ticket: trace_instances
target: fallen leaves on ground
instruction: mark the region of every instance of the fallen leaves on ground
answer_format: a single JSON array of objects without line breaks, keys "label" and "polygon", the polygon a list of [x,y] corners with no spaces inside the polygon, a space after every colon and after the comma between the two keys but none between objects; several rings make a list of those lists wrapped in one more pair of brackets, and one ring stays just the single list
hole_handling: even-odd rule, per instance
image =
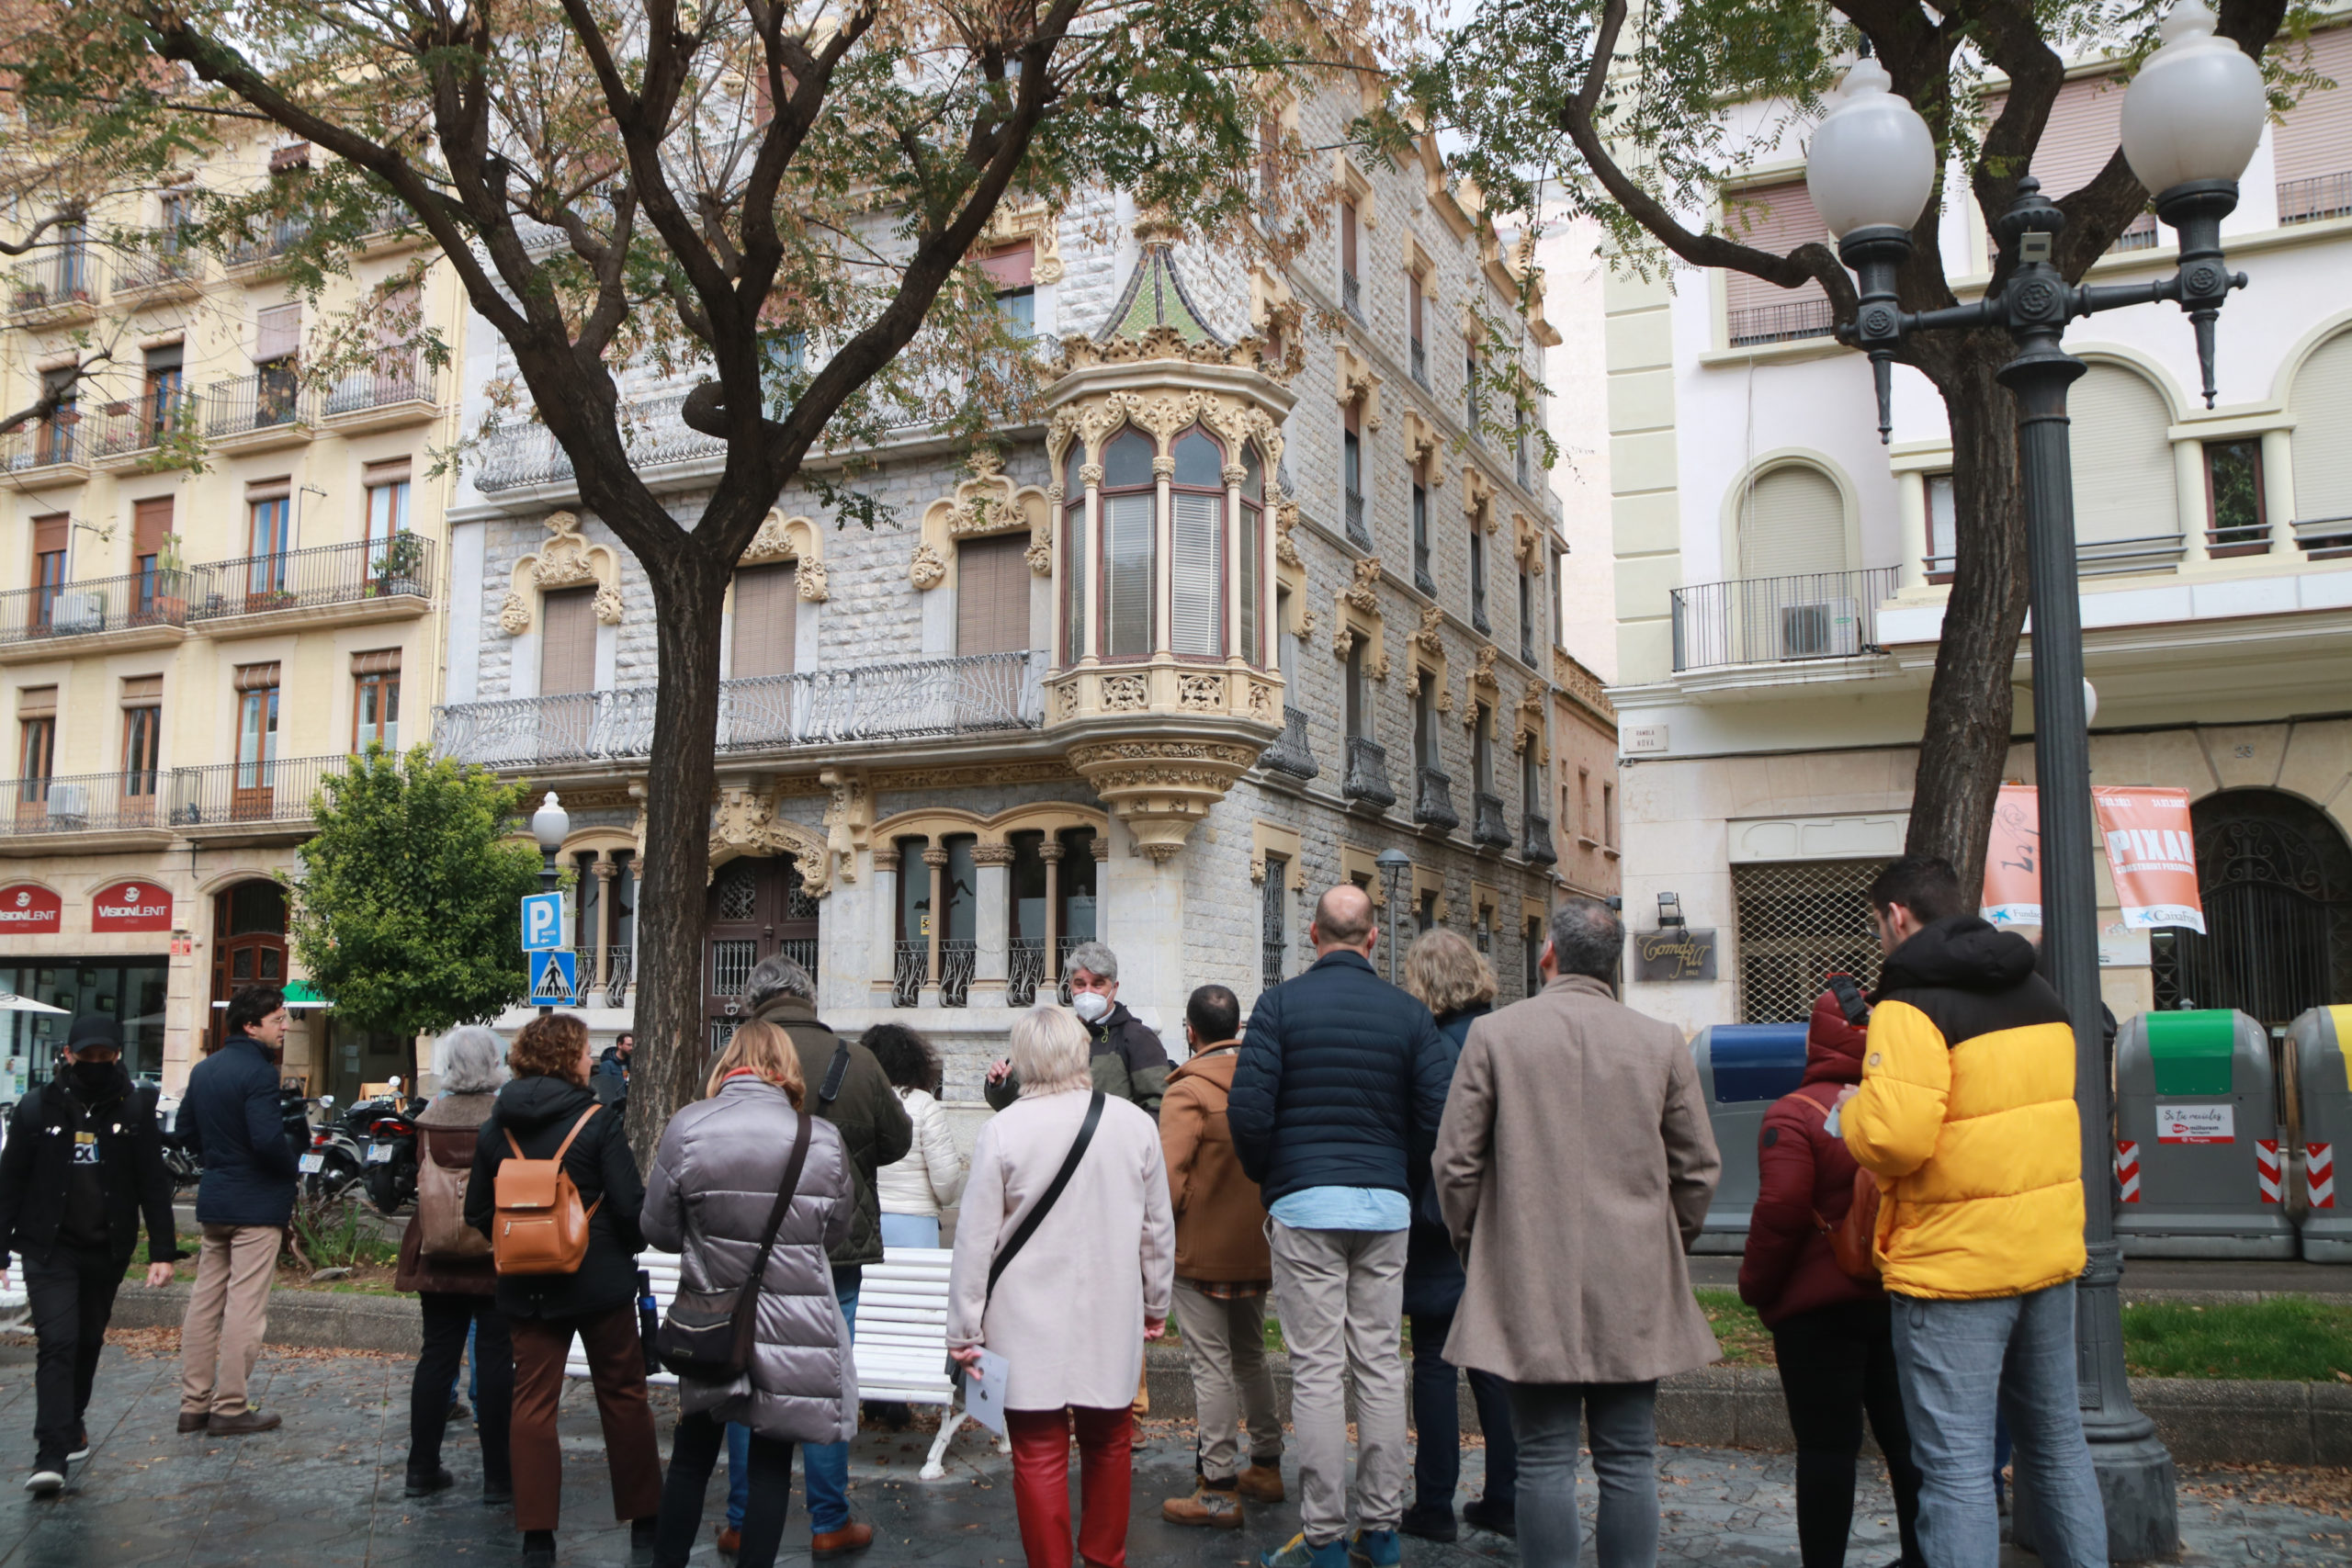
[{"label": "fallen leaves on ground", "polygon": [[2180,1493],[2218,1506],[2234,1505],[2279,1505],[2352,1519],[2352,1468],[2293,1467],[2271,1464],[2207,1465],[2182,1474]]}]

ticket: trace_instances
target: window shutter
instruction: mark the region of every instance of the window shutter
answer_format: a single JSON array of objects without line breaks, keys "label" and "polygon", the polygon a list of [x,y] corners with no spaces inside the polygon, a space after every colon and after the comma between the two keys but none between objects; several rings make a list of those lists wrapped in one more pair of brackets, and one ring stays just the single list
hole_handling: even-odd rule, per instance
[{"label": "window shutter", "polygon": [[291,493],[290,477],[285,476],[249,481],[246,490],[246,499],[249,503],[289,498]]},{"label": "window shutter", "polygon": [[253,358],[257,365],[294,355],[300,348],[301,327],[301,305],[298,302],[266,308],[259,312],[255,350]]},{"label": "window shutter", "polygon": [[236,666],[234,672],[234,689],[240,693],[277,689],[280,683],[279,676],[280,667],[277,661]]},{"label": "window shutter", "polygon": [[1222,497],[1181,491],[1173,496],[1171,583],[1173,650],[1181,655],[1218,656],[1224,653],[1222,613],[1225,594],[1222,550],[1224,536]]},{"label": "window shutter", "polygon": [[1742,504],[1739,527],[1741,575],[1750,580],[1848,570],[1842,497],[1834,482],[1819,469],[1795,464],[1774,469],[1758,479]]},{"label": "window shutter", "polygon": [[739,679],[784,675],[793,672],[797,628],[797,565],[788,563],[742,569],[735,576],[730,676]]},{"label": "window shutter", "polygon": [[2110,365],[2094,365],[2069,392],[2069,412],[2073,422],[2074,489],[2078,544],[2177,536],[2179,531],[2172,451],[2165,434],[2170,419],[2164,397],[2139,374]]},{"label": "window shutter", "polygon": [[161,554],[163,536],[172,531],[174,513],[174,497],[166,496],[139,500],[134,504],[134,560],[153,557]]},{"label": "window shutter", "polygon": [[418,327],[421,296],[419,286],[408,283],[385,294],[375,308],[374,334],[379,345],[395,346],[405,343]]},{"label": "window shutter", "polygon": [[70,525],[70,513],[53,513],[32,519],[33,552],[36,556],[62,552],[68,548],[68,536]]},{"label": "window shutter", "polygon": [[[1730,236],[1752,247],[1784,255],[1806,241],[1828,241],[1828,231],[1813,207],[1804,181],[1800,179],[1741,191],[1725,199],[1724,229]],[[1735,270],[1725,274],[1726,310],[1733,312],[1827,299],[1817,282],[1810,281],[1798,289],[1786,289]],[[1733,336],[1740,335],[1735,323]]]},{"label": "window shutter", "polygon": [[2310,355],[2295,376],[2290,404],[2298,422],[2291,439],[2295,513],[2299,521],[2352,517],[2352,332],[2341,332]]},{"label": "window shutter", "polygon": [[410,482],[412,475],[412,458],[405,457],[366,464],[363,470],[363,485],[370,487]]},{"label": "window shutter", "polygon": [[1153,651],[1154,497],[1148,493],[1114,495],[1103,499],[1104,620],[1107,635],[1106,655],[1113,657],[1147,657]]},{"label": "window shutter", "polygon": [[1025,558],[1028,538],[1023,533],[966,541],[957,547],[957,652],[966,656],[1026,651],[1029,646],[1029,571]]},{"label": "window shutter", "polygon": [[[2067,82],[2056,96],[2042,136],[2032,155],[2030,171],[2040,181],[2044,196],[2053,200],[2075,192],[2089,182],[2105,165],[2120,145],[2120,116],[2124,96],[2123,85],[2109,77],[2085,77]],[[1988,111],[1997,116],[1997,102]]]},{"label": "window shutter", "polygon": [[19,688],[17,695],[17,718],[22,719],[35,719],[53,717],[56,712],[58,688],[53,685]]},{"label": "window shutter", "polygon": [[978,258],[978,265],[997,290],[1034,287],[1034,243],[1023,243]]},{"label": "window shutter", "polygon": [[351,673],[356,676],[396,674],[400,671],[401,663],[401,649],[390,649],[353,653],[351,660]]},{"label": "window shutter", "polygon": [[163,694],[163,677],[159,674],[122,678],[120,695],[122,705],[129,706],[151,705],[160,702]]},{"label": "window shutter", "polygon": [[2290,184],[2332,175],[2352,175],[2352,26],[2311,35],[2308,67],[2336,84],[2331,88],[2308,90],[2274,132],[2274,153],[2282,221],[2333,214],[2340,209],[2346,197],[2340,189],[2326,200],[2319,191],[2290,191]]},{"label": "window shutter", "polygon": [[594,691],[596,628],[594,612],[594,588],[583,587],[542,594],[542,643],[540,661],[540,694],[554,695]]}]

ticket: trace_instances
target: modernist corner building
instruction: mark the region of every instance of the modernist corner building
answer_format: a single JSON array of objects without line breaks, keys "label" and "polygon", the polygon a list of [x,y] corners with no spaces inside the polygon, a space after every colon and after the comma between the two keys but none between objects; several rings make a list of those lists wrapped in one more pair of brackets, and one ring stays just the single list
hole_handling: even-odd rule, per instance
[{"label": "modernist corner building", "polygon": [[[1611,278],[1607,308],[1618,597],[1624,841],[1628,925],[1655,931],[1662,897],[1713,942],[1714,962],[1629,986],[1631,1002],[1685,1025],[1803,1019],[1827,969],[1877,972],[1860,889],[1904,841],[1917,749],[1953,558],[1952,452],[1940,402],[1922,378],[1898,367],[1892,446],[1881,447],[1869,365],[1832,342],[1826,299],[1720,275],[1681,273],[1670,288]],[[2275,1032],[2309,1007],[2352,1000],[2352,29],[2339,14],[2312,34],[2312,69],[2332,82],[2266,130],[2222,231],[2231,264],[2251,278],[2220,326],[2218,405],[2204,408],[2192,333],[2175,307],[2120,309],[2072,325],[2065,346],[2090,366],[2069,398],[2085,656],[2097,700],[2089,747],[2094,784],[2187,790],[2208,932],[2122,930],[2103,858],[2101,958],[2107,999],[2118,1015],[2190,1007],[2239,1009]],[[2111,59],[2072,65],[2031,171],[2053,196],[2083,186],[2114,152],[2121,97]],[[1736,198],[1764,215],[1757,231],[1776,250],[1826,234],[1807,198],[1798,136],[1758,153]],[[2149,216],[2125,231],[2087,281],[2139,283],[2175,267],[2174,235]],[[1991,252],[1980,216],[1964,197],[1942,214],[1940,245],[1963,299],[1985,287]],[[2011,780],[2032,783],[2030,665],[2021,651]]]},{"label": "modernist corner building", "polygon": [[[1334,220],[1318,250],[1280,273],[1182,242],[1107,191],[1057,212],[1017,205],[1000,218],[980,254],[1005,310],[1058,344],[1040,420],[967,454],[912,419],[886,436],[855,482],[892,508],[897,527],[844,530],[812,495],[788,491],[740,562],[729,597],[701,990],[714,1045],[735,1026],[747,973],[765,954],[788,953],[818,976],[823,1016],[845,1032],[888,1018],[917,1023],[944,1047],[950,1100],[971,1102],[1016,1010],[1057,993],[1069,949],[1100,939],[1118,953],[1123,1000],[1173,1043],[1190,988],[1217,980],[1249,998],[1304,966],[1312,894],[1349,877],[1369,884],[1405,932],[1447,923],[1487,951],[1510,997],[1528,985],[1532,931],[1571,870],[1600,888],[1615,861],[1565,839],[1550,816],[1556,755],[1597,762],[1614,750],[1614,719],[1598,683],[1556,648],[1557,504],[1530,450],[1473,433],[1475,313],[1516,315],[1520,278],[1489,228],[1456,203],[1434,155],[1398,170],[1333,164]],[[437,748],[558,791],[569,814],[586,1017],[600,1035],[627,1023],[656,663],[650,596],[636,561],[580,503],[567,463],[539,427],[498,434],[450,513],[454,592]],[[637,388],[639,472],[688,513],[720,466],[718,446],[675,418],[682,386]],[[1340,142],[1345,107],[1309,100],[1286,111],[1310,144]],[[467,385],[487,386],[503,368],[493,334],[471,333]],[[1539,310],[1518,323],[1531,379],[1551,333]],[[1411,857],[1392,905],[1373,862],[1392,847]],[[1303,329],[1310,310],[1340,323],[1330,337]]]}]

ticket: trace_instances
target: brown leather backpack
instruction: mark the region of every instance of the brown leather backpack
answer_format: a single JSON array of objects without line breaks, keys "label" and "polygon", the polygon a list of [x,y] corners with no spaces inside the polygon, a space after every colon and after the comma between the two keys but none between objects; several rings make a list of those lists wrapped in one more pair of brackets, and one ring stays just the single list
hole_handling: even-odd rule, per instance
[{"label": "brown leather backpack", "polygon": [[1815,1222],[1830,1242],[1834,1259],[1841,1271],[1855,1281],[1876,1286],[1882,1278],[1874,1258],[1874,1238],[1883,1191],[1876,1174],[1865,1168],[1857,1170],[1848,1211],[1835,1224],[1824,1220],[1816,1210]]},{"label": "brown leather backpack", "polygon": [[494,1268],[500,1275],[543,1275],[577,1273],[588,1247],[588,1223],[601,1201],[583,1207],[576,1186],[564,1166],[565,1155],[586,1124],[603,1107],[592,1105],[578,1120],[549,1159],[525,1158],[510,1129],[505,1134],[514,1156],[497,1168],[494,1185],[495,1214],[492,1236]]},{"label": "brown leather backpack", "polygon": [[[422,1257],[438,1262],[471,1262],[492,1254],[492,1239],[465,1220],[465,1203],[471,1170],[474,1136],[470,1130],[427,1127],[421,1128],[416,1214],[413,1223],[419,1228],[419,1251]],[[460,1161],[444,1161],[441,1149],[462,1143]]]}]

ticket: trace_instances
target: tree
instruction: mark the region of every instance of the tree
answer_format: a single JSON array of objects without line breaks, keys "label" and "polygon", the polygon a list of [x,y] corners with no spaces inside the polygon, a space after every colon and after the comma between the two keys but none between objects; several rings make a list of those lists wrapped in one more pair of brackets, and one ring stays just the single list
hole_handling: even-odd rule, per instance
[{"label": "tree", "polygon": [[300,874],[292,880],[291,935],[296,954],[342,1019],[360,1027],[410,1036],[438,1033],[460,1023],[487,1021],[527,996],[527,971],[519,942],[518,899],[538,889],[541,861],[537,848],[514,837],[528,793],[525,784],[502,783],[486,769],[464,770],[419,746],[397,755],[373,742],[342,774],[328,773],[311,805],[316,832],[300,850]]},{"label": "tree", "polygon": [[[848,515],[872,523],[873,502],[803,466],[819,446],[850,446],[903,406],[974,433],[1019,398],[1034,361],[1008,334],[970,253],[1012,192],[1058,207],[1082,186],[1119,187],[1192,227],[1249,236],[1250,168],[1265,86],[1300,61],[1338,56],[1313,6],[1262,8],[1251,0],[824,0],[798,8],[753,0],[682,6],[673,0],[526,0],[495,8],[455,0],[135,0],[70,8],[27,72],[34,90],[68,98],[165,62],[187,73],[170,90],[140,88],[109,121],[159,139],[204,116],[259,116],[332,156],[213,206],[209,221],[225,235],[299,210],[309,231],[290,256],[297,284],[312,284],[382,221],[386,198],[448,259],[475,310],[503,340],[539,418],[571,462],[582,502],[631,549],[650,581],[660,665],[639,931],[639,1030],[648,1047],[631,1109],[633,1140],[645,1148],[698,1084],[700,939],[719,667],[720,604],[735,563],[786,486],[798,479]],[[654,374],[687,385],[684,423],[727,442],[726,466],[696,517],[682,521],[635,475],[627,450],[632,389]]]},{"label": "tree", "polygon": [[[1686,216],[1718,211],[1747,155],[1724,106],[1779,100],[1796,117],[1815,115],[1842,55],[1865,39],[1938,139],[1936,191],[1917,222],[1898,286],[1902,308],[1916,311],[1955,304],[1938,239],[1947,164],[1956,150],[1988,231],[2028,172],[2066,73],[2060,47],[2119,46],[2133,59],[2151,46],[2162,3],[2032,5],[2021,0],[1939,0],[1936,9],[1905,0],[1715,0],[1645,9],[1629,37],[1627,0],[1486,0],[1440,59],[1416,73],[1415,91],[1467,141],[1462,161],[1500,206],[1539,214],[1543,197],[1601,221],[1621,264],[1646,272],[1670,255],[1691,265],[1743,272],[1789,289],[1819,281],[1844,329],[1856,315],[1855,284],[1826,243],[1808,243],[1783,256],[1744,243],[1730,225]],[[2015,351],[2005,332],[1988,328],[1911,337],[1896,357],[1922,372],[1943,398],[1951,432],[1957,553],[1921,741],[1905,850],[1949,858],[1972,893],[1980,886],[1988,833],[2012,732],[2011,671],[2027,609],[2026,525],[2013,404],[1995,378]],[[2080,190],[2052,194],[2067,216],[2058,263],[2075,282],[2150,203],[2120,152]],[[2264,52],[2290,20],[2290,0],[2219,0],[2220,32],[2266,66],[2277,107],[2312,76]],[[1982,125],[1987,68],[2007,78],[1998,112]],[[2308,30],[2309,11],[2295,6],[2293,31]]]}]

